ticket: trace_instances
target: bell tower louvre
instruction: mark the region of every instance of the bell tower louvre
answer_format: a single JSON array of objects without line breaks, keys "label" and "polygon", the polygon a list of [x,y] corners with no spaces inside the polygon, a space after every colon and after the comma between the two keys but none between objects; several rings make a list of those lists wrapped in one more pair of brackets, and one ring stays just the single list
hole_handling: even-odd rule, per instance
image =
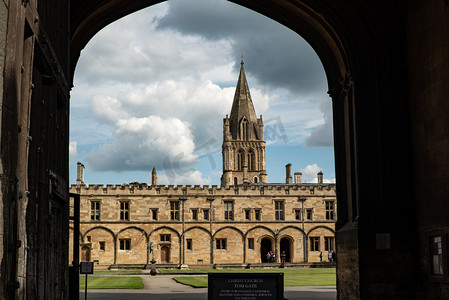
[{"label": "bell tower louvre", "polygon": [[223,143],[222,147],[223,165],[223,174],[221,182],[221,186],[235,186],[247,183],[267,183],[267,174],[265,168],[265,144],[263,132],[263,122],[262,115],[257,119],[245,74],[243,58],[242,58],[240,71],[230,115],[223,118]]}]

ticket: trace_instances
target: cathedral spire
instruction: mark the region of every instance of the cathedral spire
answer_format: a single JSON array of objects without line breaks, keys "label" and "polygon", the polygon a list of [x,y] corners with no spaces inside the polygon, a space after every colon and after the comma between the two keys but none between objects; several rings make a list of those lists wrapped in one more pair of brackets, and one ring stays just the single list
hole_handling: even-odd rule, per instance
[{"label": "cathedral spire", "polygon": [[252,137],[258,139],[258,131],[256,127],[257,123],[257,118],[252,100],[249,89],[246,77],[244,67],[243,56],[242,54],[241,66],[240,71],[230,115],[229,119],[230,119],[231,132],[233,139],[238,139],[239,134],[238,129],[242,120],[248,122],[248,129],[253,132],[257,135]]}]

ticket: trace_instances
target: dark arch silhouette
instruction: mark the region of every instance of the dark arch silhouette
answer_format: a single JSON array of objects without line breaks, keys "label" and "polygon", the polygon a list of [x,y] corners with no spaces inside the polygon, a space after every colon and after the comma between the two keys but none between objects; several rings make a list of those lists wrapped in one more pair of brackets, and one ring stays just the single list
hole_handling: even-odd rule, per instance
[{"label": "dark arch silhouette", "polygon": [[270,238],[266,237],[264,237],[261,239],[260,246],[260,253],[261,261],[262,263],[266,263],[270,262],[270,258],[267,255],[268,252],[272,251],[274,252],[273,242]]}]

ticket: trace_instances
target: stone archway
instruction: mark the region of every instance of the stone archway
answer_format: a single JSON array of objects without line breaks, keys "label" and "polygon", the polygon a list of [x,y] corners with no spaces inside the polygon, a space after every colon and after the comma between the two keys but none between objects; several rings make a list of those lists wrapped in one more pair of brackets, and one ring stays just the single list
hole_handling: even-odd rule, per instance
[{"label": "stone archway", "polygon": [[166,245],[165,245],[161,247],[160,251],[160,255],[161,263],[170,263],[170,247]]},{"label": "stone archway", "polygon": [[280,241],[280,252],[281,263],[282,261],[283,254],[285,254],[285,262],[291,262],[292,260],[291,245],[291,241],[289,238],[285,237],[282,237]]},{"label": "stone archway", "polygon": [[267,257],[267,253],[271,251],[273,251],[272,243],[271,239],[267,238],[263,238],[260,243],[260,252],[261,262],[264,263],[268,263],[269,261],[269,259]]}]

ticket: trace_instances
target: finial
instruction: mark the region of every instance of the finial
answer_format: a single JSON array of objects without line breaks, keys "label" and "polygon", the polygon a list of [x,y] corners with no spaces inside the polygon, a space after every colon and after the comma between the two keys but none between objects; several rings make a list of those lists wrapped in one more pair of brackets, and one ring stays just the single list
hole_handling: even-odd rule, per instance
[{"label": "finial", "polygon": [[244,64],[243,59],[243,52],[241,55],[241,65],[243,65]]}]

